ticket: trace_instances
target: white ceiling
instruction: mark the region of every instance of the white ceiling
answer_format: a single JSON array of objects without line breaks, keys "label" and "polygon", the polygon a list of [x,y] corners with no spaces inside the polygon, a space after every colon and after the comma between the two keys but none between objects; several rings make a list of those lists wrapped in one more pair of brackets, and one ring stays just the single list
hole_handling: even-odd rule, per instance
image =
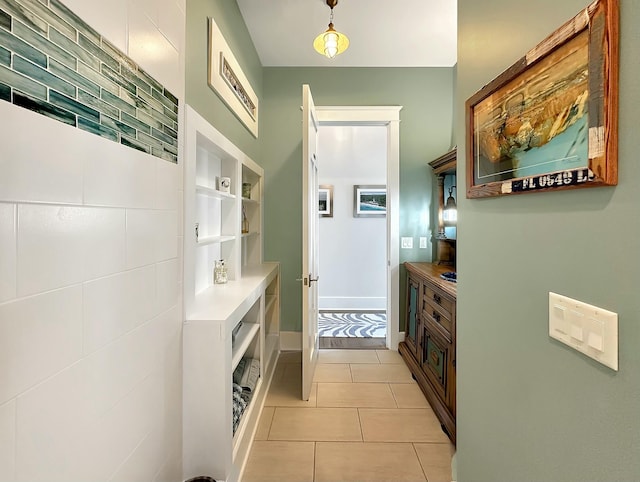
[{"label": "white ceiling", "polygon": [[360,67],[452,67],[456,62],[457,0],[340,0],[334,10],[334,28],[348,36],[350,43],[348,50],[331,60],[315,52],[312,45],[314,38],[328,27],[330,12],[325,0],[236,0],[263,66],[327,66]]}]

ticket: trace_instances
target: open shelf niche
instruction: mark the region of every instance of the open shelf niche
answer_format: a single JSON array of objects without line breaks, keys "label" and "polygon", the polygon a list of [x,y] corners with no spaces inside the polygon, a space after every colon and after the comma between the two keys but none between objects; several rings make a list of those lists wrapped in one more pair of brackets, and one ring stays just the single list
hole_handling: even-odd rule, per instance
[{"label": "open shelf niche", "polygon": [[[258,420],[275,367],[280,349],[280,288],[279,267],[278,263],[264,263],[262,258],[263,188],[263,170],[212,126],[191,107],[186,105],[184,186],[184,271],[183,390],[183,477],[209,476],[218,481],[236,481],[240,479],[257,426]],[[225,260],[228,282],[215,285],[213,275],[215,260]],[[238,375],[243,367],[252,367],[234,392],[234,370],[238,381]],[[220,178],[228,178],[230,186],[224,186]]]}]

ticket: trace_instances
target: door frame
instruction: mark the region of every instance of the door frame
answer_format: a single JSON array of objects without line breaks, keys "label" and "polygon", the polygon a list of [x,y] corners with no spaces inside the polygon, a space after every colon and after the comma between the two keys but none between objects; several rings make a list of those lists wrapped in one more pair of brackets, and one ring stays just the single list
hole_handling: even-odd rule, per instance
[{"label": "door frame", "polygon": [[399,199],[399,134],[400,112],[402,106],[316,106],[315,108],[320,126],[385,126],[387,130],[387,231],[387,326],[386,345],[388,349],[397,350],[401,335],[399,331],[399,280],[400,276],[399,255],[399,216],[400,212]]}]

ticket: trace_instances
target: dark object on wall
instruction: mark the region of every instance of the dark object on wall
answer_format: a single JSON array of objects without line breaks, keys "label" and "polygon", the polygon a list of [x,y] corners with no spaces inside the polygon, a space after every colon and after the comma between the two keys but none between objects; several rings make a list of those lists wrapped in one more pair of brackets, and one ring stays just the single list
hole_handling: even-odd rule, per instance
[{"label": "dark object on wall", "polygon": [[554,32],[508,69],[466,101],[467,159],[467,198],[494,196],[535,191],[617,185],[618,58],[619,16],[618,0],[597,0]]},{"label": "dark object on wall", "polygon": [[212,478],[207,476],[196,476],[198,477],[191,478],[185,481],[186,482],[216,482],[215,479]]}]

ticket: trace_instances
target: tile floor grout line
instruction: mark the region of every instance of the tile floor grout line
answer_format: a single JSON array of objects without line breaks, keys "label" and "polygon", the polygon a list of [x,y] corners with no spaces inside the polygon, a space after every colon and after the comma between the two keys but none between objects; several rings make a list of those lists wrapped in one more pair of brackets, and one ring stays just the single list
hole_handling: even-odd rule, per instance
[{"label": "tile floor grout line", "polygon": [[416,442],[412,442],[411,444],[415,455],[417,459],[425,478],[425,482],[429,482],[429,480],[424,466],[423,465],[422,461],[419,456],[419,455],[415,446]]},{"label": "tile floor grout line", "polygon": [[363,432],[362,421],[360,415],[360,407],[357,408],[358,420],[359,424],[360,432],[361,439],[363,443],[367,443],[366,442],[364,438],[364,434]]},{"label": "tile floor grout line", "polygon": [[315,482],[316,478],[316,471],[317,451],[317,441],[314,441],[314,449],[313,466],[312,477],[312,481]]}]

